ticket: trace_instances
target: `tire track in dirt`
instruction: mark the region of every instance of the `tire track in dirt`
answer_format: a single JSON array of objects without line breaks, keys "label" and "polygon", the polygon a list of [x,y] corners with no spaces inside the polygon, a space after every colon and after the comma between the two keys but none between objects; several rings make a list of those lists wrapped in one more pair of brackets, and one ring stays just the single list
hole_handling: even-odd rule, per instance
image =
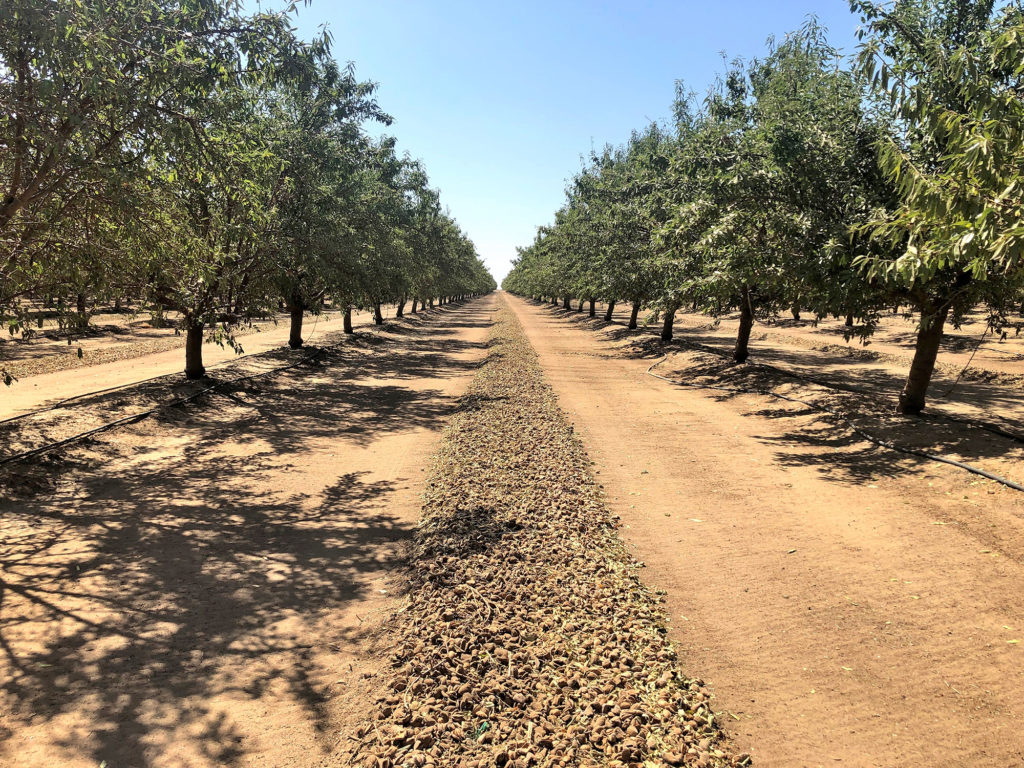
[{"label": "tire track in dirt", "polygon": [[827,426],[796,410],[770,409],[757,395],[724,399],[681,389],[644,375],[650,361],[624,358],[612,343],[520,299],[509,297],[561,402],[594,458],[613,507],[627,527],[623,535],[647,564],[650,583],[666,589],[673,630],[688,668],[699,669],[716,695],[715,708],[739,718],[726,720],[737,749],[751,751],[758,766],[906,766],[939,765],[1006,766],[1024,763],[1020,734],[1024,710],[1017,694],[1024,684],[1024,609],[1019,598],[1024,586],[1024,505],[1013,491],[977,494],[970,477],[949,467],[896,462],[891,456],[832,437]]}]

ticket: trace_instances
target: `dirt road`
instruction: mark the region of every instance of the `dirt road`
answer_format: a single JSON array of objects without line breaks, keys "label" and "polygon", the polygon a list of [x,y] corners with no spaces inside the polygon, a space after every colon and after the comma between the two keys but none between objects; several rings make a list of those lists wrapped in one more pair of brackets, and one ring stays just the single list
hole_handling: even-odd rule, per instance
[{"label": "dirt road", "polygon": [[[168,337],[169,330],[160,330],[159,346],[173,344],[172,348],[135,356],[136,348],[145,348],[154,342],[141,335],[108,336],[85,340],[82,346],[88,346],[89,351],[81,366],[21,378],[12,385],[0,388],[0,419],[18,415],[57,401],[107,388],[128,385],[153,377],[182,373],[184,365],[183,337]],[[260,325],[258,331],[239,337],[244,354],[252,355],[286,346],[290,330],[287,323]],[[304,338],[313,345],[341,327],[340,315],[333,313],[329,317],[308,319],[304,331]],[[232,348],[207,341],[203,349],[204,364],[214,375],[216,366],[236,360],[239,356]],[[90,364],[100,351],[116,351],[123,348],[123,358],[100,364]],[[356,312],[352,323],[355,327],[372,324],[372,315],[367,312]]]},{"label": "dirt road", "polygon": [[418,518],[423,472],[449,414],[483,356],[495,296],[414,317],[378,335],[339,348],[317,370],[297,369],[111,433],[65,454],[56,487],[19,498],[0,498],[0,766],[20,766],[198,768],[209,766],[312,766],[320,764],[368,705],[380,618],[394,606],[391,574],[397,552]]},{"label": "dirt road", "polygon": [[548,378],[592,454],[625,536],[648,566],[648,583],[664,588],[686,669],[707,678],[739,751],[750,751],[759,766],[1007,766],[1023,764],[1024,678],[1024,506],[1019,495],[947,466],[914,461],[835,436],[833,427],[798,409],[782,409],[757,395],[724,398],[680,388],[644,374],[652,360],[631,359],[609,333],[574,326],[551,309],[508,297],[538,353]]}]

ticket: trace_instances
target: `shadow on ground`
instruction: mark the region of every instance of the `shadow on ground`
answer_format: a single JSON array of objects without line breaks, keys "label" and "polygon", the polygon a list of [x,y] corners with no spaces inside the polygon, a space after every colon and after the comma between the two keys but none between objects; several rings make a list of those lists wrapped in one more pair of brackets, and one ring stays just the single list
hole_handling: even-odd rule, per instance
[{"label": "shadow on ground", "polygon": [[[780,446],[775,456],[782,465],[814,466],[824,477],[838,482],[859,483],[895,474],[921,475],[937,465],[919,456],[897,452],[867,442],[850,429],[851,424],[878,438],[900,446],[972,461],[1008,461],[1024,459],[1021,444],[980,428],[941,418],[942,395],[953,383],[938,372],[932,388],[933,417],[925,418],[894,416],[892,406],[904,382],[905,372],[865,363],[865,359],[839,351],[799,351],[774,347],[755,330],[750,364],[737,365],[730,360],[720,337],[713,335],[713,320],[705,327],[677,329],[675,341],[664,343],[658,337],[660,326],[656,323],[629,330],[619,319],[607,322],[601,317],[536,302],[528,302],[551,316],[595,332],[615,345],[606,346],[608,356],[656,361],[668,353],[677,353],[670,368],[658,368],[661,375],[697,388],[703,395],[723,403],[754,393],[766,396],[750,414],[772,419],[778,424],[790,423],[780,434],[765,434],[758,439]],[[984,414],[985,421],[1015,433],[1024,433],[1011,417],[999,418],[999,413],[1014,414],[1021,410],[1020,394],[1010,387],[960,380],[948,401]],[[766,393],[779,392],[810,403],[818,408],[774,398]],[[806,381],[808,377],[840,389],[829,389]],[[806,378],[794,378],[787,371]]]},{"label": "shadow on ground", "polygon": [[[63,477],[46,491],[0,499],[0,710],[0,762],[16,759],[3,744],[16,728],[52,723],[58,744],[73,755],[113,766],[150,766],[163,744],[188,737],[208,764],[231,765],[243,754],[242,735],[222,707],[224,700],[255,701],[271,688],[302,704],[308,720],[323,726],[323,700],[311,672],[309,627],[363,594],[362,574],[379,570],[411,531],[388,510],[395,483],[339,468],[325,488],[287,482],[288,473],[302,471],[310,446],[334,440],[363,446],[389,432],[441,425],[458,404],[428,383],[477,366],[461,354],[479,346],[452,337],[452,327],[479,328],[489,323],[490,313],[471,303],[437,310],[398,330],[393,326],[372,349],[339,347],[313,369],[300,368],[245,384],[70,451],[59,465]],[[0,477],[4,484],[32,468],[21,466]],[[427,380],[428,388],[404,386],[411,379]]]}]

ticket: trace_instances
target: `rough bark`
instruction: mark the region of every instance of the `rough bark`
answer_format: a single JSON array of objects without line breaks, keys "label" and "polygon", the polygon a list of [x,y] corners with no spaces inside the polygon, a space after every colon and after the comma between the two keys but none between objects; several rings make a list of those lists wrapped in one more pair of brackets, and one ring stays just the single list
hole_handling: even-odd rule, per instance
[{"label": "rough bark", "polygon": [[589,317],[594,318],[596,315],[596,299],[592,298],[589,301]]},{"label": "rough bark", "polygon": [[406,302],[406,297],[402,297],[396,307],[396,317],[404,317],[404,309]]},{"label": "rough bark", "polygon": [[615,305],[615,300],[609,300],[606,311],[604,317],[605,322],[611,322],[613,317],[613,313]]},{"label": "rough bark", "polygon": [[417,298],[414,297],[412,300],[410,311],[412,315],[417,313]]},{"label": "rough bark", "polygon": [[922,323],[918,331],[915,352],[907,380],[899,398],[896,408],[897,413],[912,415],[920,414],[925,406],[927,390],[931,379],[949,309],[948,303],[944,303],[937,309],[933,304],[922,311]]},{"label": "rough bark", "polygon": [[845,317],[844,325],[847,327],[854,327],[854,312],[848,312]]},{"label": "rough bark", "polygon": [[298,302],[294,302],[289,306],[290,322],[290,332],[288,344],[290,348],[295,349],[301,348],[303,344],[302,332],[304,313],[304,308],[302,304]]},{"label": "rough bark", "polygon": [[754,320],[751,297],[748,287],[744,286],[741,291],[740,310],[740,320],[733,357],[736,362],[743,363],[749,356],[749,341]]},{"label": "rough bark", "polygon": [[346,305],[343,317],[343,329],[344,333],[351,334],[353,333],[352,312],[352,308],[350,305]]},{"label": "rough bark", "polygon": [[191,380],[204,378],[205,374],[202,358],[202,350],[204,326],[203,322],[188,325],[186,332],[186,359],[185,372],[186,378]]},{"label": "rough bark", "polygon": [[666,309],[664,313],[663,324],[661,334],[661,340],[665,342],[671,341],[673,337],[673,330],[676,308],[673,306]]},{"label": "rough bark", "polygon": [[629,322],[627,327],[630,329],[636,329],[638,325],[638,316],[641,304],[640,300],[635,300],[633,303]]},{"label": "rough bark", "polygon": [[567,310],[571,310],[571,298],[567,296],[563,298],[563,309]]},{"label": "rough bark", "polygon": [[383,324],[383,317],[381,309],[381,303],[378,301],[373,302],[374,322],[377,326]]}]

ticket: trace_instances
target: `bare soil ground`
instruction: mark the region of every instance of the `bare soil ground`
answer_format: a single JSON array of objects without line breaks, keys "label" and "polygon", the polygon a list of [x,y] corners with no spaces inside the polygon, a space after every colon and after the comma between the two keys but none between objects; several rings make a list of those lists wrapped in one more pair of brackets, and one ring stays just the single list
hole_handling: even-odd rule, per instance
[{"label": "bare soil ground", "polygon": [[[0,764],[15,766],[117,767],[312,766],[320,764],[365,713],[375,686],[381,620],[395,606],[392,568],[419,515],[423,469],[459,396],[483,357],[494,297],[421,315],[344,345],[317,365],[263,378],[81,444],[48,461],[40,478],[13,466],[3,471],[0,504]],[[104,418],[161,395],[144,389],[88,403],[73,415],[81,423]],[[72,427],[47,422],[33,436],[7,432],[7,438],[29,442]]]},{"label": "bare soil ground", "polygon": [[[19,379],[13,385],[0,388],[0,419],[26,412],[52,402],[109,387],[130,384],[153,377],[181,373],[184,367],[184,336],[176,334],[173,328],[154,329],[143,321],[134,322],[122,316],[95,317],[94,335],[78,340],[71,346],[59,337],[35,336],[27,340],[15,339],[0,340],[0,366]],[[239,340],[244,354],[256,354],[286,346],[289,334],[288,317],[239,329]],[[340,313],[328,312],[320,316],[306,319],[303,335],[308,344],[317,344],[341,329]],[[208,341],[204,345],[204,363],[213,375],[217,367],[232,363],[240,355],[233,348]],[[371,313],[358,312],[353,315],[353,327],[371,325]],[[76,353],[79,347],[84,351],[80,359]]]},{"label": "bare soil ground", "polygon": [[[647,582],[664,589],[684,667],[700,671],[717,697],[713,707],[726,715],[736,751],[751,751],[756,765],[767,766],[1014,766],[1023,764],[1024,676],[1024,495],[957,469],[879,448],[852,435],[844,421],[758,394],[737,394],[685,388],[646,375],[648,367],[669,352],[659,371],[670,378],[715,383],[745,374],[723,369],[720,358],[677,345],[664,349],[652,340],[652,330],[626,331],[621,314],[612,325],[509,297],[556,393],[589,450],[635,554],[648,565]],[[968,426],[882,418],[906,373],[899,359],[869,359],[794,341],[788,346],[771,352],[758,342],[753,358],[806,369],[865,389],[875,408],[859,418],[886,437],[953,453],[1021,480],[1022,445]],[[1001,416],[1019,428],[1020,393],[1010,381],[960,383],[952,411]],[[754,382],[828,403],[828,391],[792,381]],[[681,328],[683,338],[724,347],[729,334]]]},{"label": "bare soil ground", "polygon": [[[883,316],[875,333],[862,341],[859,337],[845,338],[851,330],[856,331],[859,327],[847,328],[842,320],[826,319],[819,322],[781,318],[769,323],[756,323],[751,347],[754,357],[780,349],[811,353],[810,361],[816,359],[814,352],[824,353],[832,357],[847,356],[866,364],[878,361],[905,373],[912,359],[916,337],[917,315],[900,313]],[[959,327],[946,324],[938,362],[937,393],[944,393],[962,372],[961,381],[998,383],[1024,389],[1024,316],[1011,316],[1002,336],[998,336],[988,329],[986,313],[979,309],[968,314]],[[679,330],[704,336],[708,342],[731,349],[738,324],[738,315],[729,315],[718,320],[695,313],[677,312]]]},{"label": "bare soil ground", "polygon": [[389,625],[394,641],[387,686],[368,722],[359,727],[352,753],[339,755],[339,765],[373,768],[612,768],[738,768],[749,764],[748,756],[731,756],[722,736],[722,718],[710,709],[707,690],[680,661],[670,641],[659,599],[640,579],[641,567],[623,546],[581,443],[565,419],[521,327],[503,300],[489,338],[489,352],[446,432],[433,466],[408,564],[408,598]]}]

